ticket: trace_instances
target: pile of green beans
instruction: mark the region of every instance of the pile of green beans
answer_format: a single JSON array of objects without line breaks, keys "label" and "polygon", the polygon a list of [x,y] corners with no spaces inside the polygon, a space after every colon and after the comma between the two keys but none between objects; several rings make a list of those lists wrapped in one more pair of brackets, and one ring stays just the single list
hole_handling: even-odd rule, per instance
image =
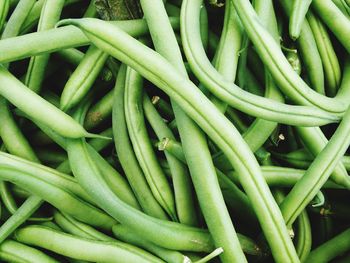
[{"label": "pile of green beans", "polygon": [[0,261],[21,263],[72,262],[161,262],[177,263],[232,262],[287,263],[349,262],[350,257],[350,149],[350,2],[346,0],[68,0],[0,0]]}]

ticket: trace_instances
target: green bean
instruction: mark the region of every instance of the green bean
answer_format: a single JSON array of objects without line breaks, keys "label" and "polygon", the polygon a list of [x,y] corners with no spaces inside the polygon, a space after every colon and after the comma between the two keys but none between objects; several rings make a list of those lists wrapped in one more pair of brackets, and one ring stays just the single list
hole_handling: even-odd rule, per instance
[{"label": "green bean", "polygon": [[[234,167],[239,171],[241,181],[249,199],[254,199],[253,207],[259,219],[261,226],[267,234],[270,245],[276,256],[292,261],[297,261],[297,256],[289,236],[282,217],[278,208],[263,178],[258,164],[253,155],[234,127],[208,100],[193,84],[182,76],[158,54],[139,43],[122,31],[108,25],[108,23],[94,19],[89,18],[76,20],[66,20],[60,23],[72,23],[85,31],[85,33],[99,48],[116,57],[123,62],[126,62],[136,70],[145,76],[156,85],[166,91],[168,95],[176,100],[190,117],[194,119],[197,123],[225,153]],[[107,45],[106,36],[109,40]],[[189,99],[196,97],[194,100]],[[286,253],[279,253],[282,251]]]},{"label": "green bean", "polygon": [[84,127],[88,130],[95,128],[97,126],[107,119],[111,114],[112,112],[114,91],[109,91],[105,96],[89,109],[84,123]]},{"label": "green bean", "polygon": [[163,262],[163,261],[145,251],[130,245],[121,242],[117,242],[109,243],[111,242],[98,241],[81,238],[58,231],[45,226],[33,225],[17,230],[15,236],[16,240],[28,244],[41,247],[65,256],[81,260],[97,262]]},{"label": "green bean", "polygon": [[300,215],[297,220],[298,224],[298,229],[296,235],[297,238],[296,249],[301,262],[305,262],[306,259],[310,252],[311,248],[312,239],[311,232],[311,228],[309,218],[307,213],[305,209]]},{"label": "green bean", "polygon": [[343,114],[347,108],[348,104],[341,100],[336,100],[323,96],[312,90],[306,84],[292,69],[288,62],[270,34],[262,27],[260,21],[248,0],[240,0],[236,1],[233,1],[235,8],[239,10],[239,15],[250,39],[255,45],[257,52],[270,71],[277,84],[280,88],[290,99],[299,104],[304,105],[311,105],[335,114]]},{"label": "green bean", "polygon": [[[182,26],[181,31],[184,49],[187,58],[194,73],[205,86],[216,96],[230,105],[250,115],[277,122],[296,125],[309,126],[315,125],[315,118],[310,119],[310,110],[314,111],[313,116],[319,115],[320,111],[315,111],[309,107],[305,108],[300,106],[292,106],[280,103],[245,92],[233,84],[228,82],[222,77],[218,73],[212,66],[207,58],[199,40],[198,23],[198,19],[199,12],[198,8],[202,1],[198,0],[185,4],[183,10],[183,15],[181,16]],[[302,121],[305,117],[308,121]]]},{"label": "green bean", "polygon": [[176,213],[174,195],[166,178],[158,162],[150,141],[148,137],[144,119],[144,114],[142,108],[142,89],[143,81],[142,76],[129,67],[126,72],[125,89],[124,99],[125,103],[125,116],[130,138],[137,158],[152,192],[154,196],[161,206],[174,221],[178,221]]},{"label": "green bean", "polygon": [[[21,36],[0,40],[0,50],[3,50],[0,54],[0,62],[3,63],[22,59],[28,57],[56,51],[62,49],[68,48],[88,45],[89,41],[85,35],[78,29],[69,25],[68,27],[57,28],[40,32],[31,33]],[[136,20],[120,21],[109,22],[114,24],[127,32],[134,37],[147,34],[148,30],[145,20],[137,19]],[[179,18],[171,18],[170,20],[175,28],[179,28]],[[37,43],[41,43],[38,47]]]},{"label": "green bean", "polygon": [[63,111],[67,111],[78,104],[91,88],[98,75],[102,69],[105,63],[108,58],[108,54],[105,53],[93,46],[90,46],[83,59],[75,70],[70,77],[65,86],[62,93],[60,103],[60,107]]},{"label": "green bean", "polygon": [[339,63],[329,35],[325,27],[321,21],[313,14],[310,10],[307,15],[307,19],[315,37],[316,43],[319,50],[320,54],[323,64],[325,75],[326,87],[327,91],[327,95],[331,96],[335,96],[340,85],[341,79],[341,71]]},{"label": "green bean", "polygon": [[72,64],[75,66],[79,65],[79,64],[82,60],[84,56],[84,53],[81,51],[75,48],[68,48],[66,49],[58,50],[58,51],[54,53],[56,55],[67,62]]},{"label": "green bean", "polygon": [[91,0],[87,8],[86,9],[84,14],[83,17],[95,17],[97,16],[97,12],[95,6],[95,2],[92,0]]},{"label": "green bean", "polygon": [[[332,32],[349,53],[350,51],[349,37],[350,33],[350,22],[348,18],[343,14],[331,0],[314,0],[312,3],[312,8],[325,24],[329,27]],[[332,19],[336,17],[336,20]]]},{"label": "green bean", "polygon": [[302,179],[298,181],[280,206],[281,210],[287,225],[291,225],[300,213],[314,197],[328,178],[345,152],[350,143],[350,107],[342,121],[328,143],[321,152],[315,159],[306,172]]},{"label": "green bean", "polygon": [[173,263],[191,262],[187,257],[179,252],[163,248],[156,245],[150,242],[139,237],[139,235],[127,227],[123,225],[118,224],[113,226],[112,230],[114,235],[120,240],[144,249],[148,251],[162,259],[166,262]]},{"label": "green bean", "polygon": [[[234,261],[245,262],[246,260],[238,239],[236,232],[230,219],[217,180],[214,167],[211,159],[208,145],[204,134],[195,123],[195,122],[188,117],[183,109],[174,98],[170,96],[181,139],[184,147],[185,156],[188,162],[191,176],[200,205],[210,232],[217,247],[222,247],[225,251],[220,258],[225,262]],[[158,52],[168,60],[183,77],[184,79],[188,79],[187,73],[182,58],[180,50],[178,46],[162,1],[158,0],[152,1],[141,1],[142,6],[155,48]],[[206,174],[206,178],[203,178],[203,174]],[[159,24],[164,25],[159,28]],[[155,8],[158,11],[154,12]]]},{"label": "green bean", "polygon": [[119,160],[127,178],[134,192],[136,197],[145,213],[154,217],[162,219],[167,219],[167,216],[159,204],[153,196],[137,160],[130,141],[126,125],[124,103],[124,92],[126,72],[126,66],[122,65],[118,74],[116,84],[114,90],[114,97],[112,117],[112,126],[115,139],[115,147]]},{"label": "green bean", "polygon": [[67,159],[66,153],[60,151],[54,150],[41,149],[37,149],[36,151],[39,159],[44,163],[55,164],[61,163]]},{"label": "green bean", "polygon": [[[225,8],[224,23],[219,43],[213,60],[213,64],[219,73],[229,81],[234,82],[236,75],[239,53],[241,48],[242,40],[242,30],[240,22],[237,14],[231,3],[230,4],[227,0]],[[223,112],[226,112],[227,104],[217,99],[213,96],[211,96],[211,99],[216,106]]]},{"label": "green bean", "polygon": [[[325,94],[324,79],[324,74],[321,57],[317,46],[315,38],[309,24],[308,20],[304,20],[299,37],[296,41],[303,63],[306,73],[310,80],[310,84],[313,89],[319,93]],[[291,14],[293,6],[293,1],[285,0],[279,0],[280,4],[281,4],[284,11],[287,16]]]},{"label": "green bean", "polygon": [[292,11],[290,18],[289,27],[289,33],[290,37],[294,40],[297,39],[300,35],[302,28],[303,23],[305,19],[305,17],[311,4],[312,0],[294,0]]},{"label": "green bean", "polygon": [[350,247],[350,229],[347,229],[330,240],[313,250],[311,252],[308,257],[307,256],[306,262],[328,262],[335,258],[343,253],[348,251]]},{"label": "green bean", "polygon": [[[311,154],[316,157],[322,150],[327,145],[328,141],[322,132],[320,128],[312,127],[308,128],[304,127],[294,127],[298,135],[301,139],[304,144]],[[350,189],[350,180],[348,176],[347,172],[345,168],[341,162],[335,167],[335,168],[330,177],[334,182],[345,187],[346,188]]]},{"label": "green bean", "polygon": [[[172,180],[174,188],[174,192],[176,209],[179,222],[189,225],[197,225],[197,217],[195,213],[194,203],[192,195],[192,190],[190,176],[185,165],[175,157],[171,155],[166,152],[165,154],[169,165],[172,176]],[[154,107],[147,95],[143,95],[143,107],[145,115],[152,128],[157,135],[158,139],[166,138],[176,139],[172,132],[165,123]]]},{"label": "green bean", "polygon": [[18,210],[17,209],[16,213],[3,223],[0,228],[0,243],[3,243],[5,239],[7,239],[9,235],[11,235],[14,230],[16,229],[28,219],[28,214],[30,215],[32,214],[42,205],[43,201],[40,197],[34,195],[29,197],[28,197]]},{"label": "green bean", "polygon": [[55,211],[54,215],[54,219],[55,221],[62,230],[76,236],[85,238],[89,239],[105,241],[116,241],[113,238],[103,233],[96,230],[92,227],[91,226],[78,221],[72,217],[64,213],[59,211]]},{"label": "green bean", "polygon": [[2,31],[3,26],[5,22],[9,9],[9,5],[10,1],[8,0],[1,0],[0,3],[0,31]]},{"label": "green bean", "polygon": [[350,6],[347,2],[346,0],[333,0],[334,4],[343,12],[343,14],[349,17],[350,17]]},{"label": "green bean", "polygon": [[178,223],[161,220],[148,216],[126,204],[117,197],[110,189],[88,152],[86,143],[82,140],[69,140],[67,149],[71,167],[74,175],[82,186],[94,199],[98,205],[123,224],[131,228],[142,237],[160,246],[175,250],[198,251],[209,251],[213,248],[210,237],[207,231],[200,229],[187,226]]},{"label": "green bean", "polygon": [[0,259],[6,261],[4,262],[25,263],[35,263],[39,262],[46,263],[56,263],[60,262],[52,258],[47,255],[41,251],[38,250],[13,240],[8,240],[0,244]]},{"label": "green bean", "polygon": [[[29,63],[25,81],[24,84],[32,90],[37,93],[40,91],[41,87],[44,77],[46,67],[49,59],[49,54],[44,54],[46,55],[36,56],[31,58]],[[39,22],[37,31],[41,31],[53,28],[58,21],[60,17],[63,7],[65,0],[45,0],[42,8]]]},{"label": "green bean", "polygon": [[0,188],[0,193],[3,203],[3,204],[6,208],[11,214],[15,214],[18,208],[17,204],[10,190],[9,185],[5,182],[1,181]]},{"label": "green bean", "polygon": [[[271,187],[292,187],[301,179],[305,172],[305,170],[296,169],[292,168],[288,168],[275,166],[261,166],[262,173],[267,183]],[[235,171],[231,171],[226,173],[228,177],[236,183],[239,183],[238,175]],[[331,181],[327,181],[323,186],[323,187],[327,188],[341,189],[344,188],[336,184]]]},{"label": "green bean", "polygon": [[[84,136],[95,136],[85,131],[84,128],[77,123],[69,116],[65,114],[55,107],[30,90],[17,79],[2,66],[0,66],[0,77],[1,81],[0,90],[0,94],[3,96],[22,111],[42,123],[47,125],[62,136],[76,138]],[[11,86],[11,90],[7,88]],[[29,99],[31,103],[28,103]]]}]

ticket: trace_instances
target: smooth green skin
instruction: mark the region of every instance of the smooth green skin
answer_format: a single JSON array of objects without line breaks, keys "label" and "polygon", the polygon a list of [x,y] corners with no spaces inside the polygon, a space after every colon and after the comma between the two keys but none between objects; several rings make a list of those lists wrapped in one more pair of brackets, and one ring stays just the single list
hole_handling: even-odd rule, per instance
[{"label": "smooth green skin", "polygon": [[[32,57],[30,60],[26,76],[24,83],[27,86],[32,90],[38,94],[40,90],[44,79],[45,70],[49,60],[49,54],[44,54],[44,55]],[[54,28],[55,24],[59,21],[64,4],[66,0],[45,0],[41,12],[40,19],[38,24],[37,31],[43,31],[49,29]]]},{"label": "smooth green skin", "polygon": [[45,254],[43,252],[36,249],[23,244],[16,241],[10,240],[5,240],[0,246],[0,259],[6,261],[6,262],[21,263],[59,263],[59,262]]},{"label": "smooth green skin", "polygon": [[36,225],[32,225],[20,229],[15,232],[15,238],[20,242],[27,244],[41,247],[62,255],[76,259],[97,262],[157,262],[163,262],[163,261],[145,251],[130,245],[120,242],[109,242],[93,240],[78,237],[58,231],[48,227]]},{"label": "smooth green skin", "polygon": [[[276,128],[278,123],[271,122],[263,119],[256,119],[250,126],[243,134],[243,138],[247,143],[252,151],[255,152],[262,146],[271,135]],[[256,0],[254,3],[254,7],[257,13],[263,22],[265,27],[268,29],[275,38],[276,42],[278,42],[279,38],[277,26],[277,23],[272,1],[260,0]],[[274,82],[269,72],[265,68],[265,97],[284,103],[284,99],[278,88]]]},{"label": "smooth green skin", "polygon": [[[350,22],[348,17],[344,15],[332,1],[333,0],[312,0],[312,8],[315,12],[327,26],[345,48],[349,54],[350,51]],[[336,17],[338,19],[333,19]]]},{"label": "smooth green skin", "polygon": [[[166,152],[165,151],[166,158],[168,162],[172,177],[172,181],[174,189],[175,201],[176,209],[178,218],[180,223],[194,226],[198,225],[196,211],[194,203],[192,185],[189,173],[186,166],[180,161],[177,158]],[[159,140],[166,137],[168,138],[175,139],[175,136],[159,114],[153,105],[148,96],[149,95],[144,94],[143,99],[143,108],[145,116],[152,128],[156,134]]]},{"label": "smooth green skin", "polygon": [[[214,166],[211,159],[210,153],[205,134],[189,117],[184,110],[172,96],[170,96],[171,101],[180,136],[184,149],[184,153],[187,161],[195,191],[208,228],[213,238],[216,247],[222,247],[225,251],[220,257],[223,262],[247,262],[241,247],[235,230],[229,215],[218,183]],[[145,1],[141,0],[141,5],[145,16],[156,51],[172,64],[175,68],[184,78],[188,80],[188,76],[182,58],[182,56],[163,4],[160,0]],[[160,23],[163,27],[158,27]],[[200,13],[198,19],[200,22]]]},{"label": "smooth green skin", "polygon": [[100,171],[104,176],[106,181],[111,189],[120,199],[136,209],[140,210],[140,206],[129,185],[126,179],[119,174],[98,152],[89,145],[89,153],[95,161]]},{"label": "smooth green skin", "polygon": [[[31,33],[21,36],[0,40],[0,50],[3,50],[0,54],[0,61],[1,63],[14,61],[33,56],[57,51],[63,49],[88,45],[90,43],[87,37],[78,29],[72,26],[57,28],[40,32]],[[124,30],[129,34],[135,37],[144,35],[148,33],[148,28],[146,22],[141,19],[120,21],[109,22]],[[179,28],[179,18],[171,18],[170,21],[175,30]]]},{"label": "smooth green skin", "polygon": [[[274,253],[280,257],[281,262],[298,261],[296,253],[290,238],[282,216],[278,207],[261,173],[260,168],[253,154],[236,129],[197,88],[195,85],[181,75],[163,58],[155,52],[141,44],[123,32],[113,27],[102,21],[87,18],[76,20],[66,20],[60,23],[72,23],[82,29],[85,33],[94,43],[97,46],[111,55],[128,64],[152,82],[163,90],[179,104],[184,111],[198,124],[221,149],[228,157],[232,164],[239,173],[242,185],[250,200],[253,200],[252,205],[259,219],[262,228],[268,237],[269,243]],[[85,189],[89,188],[86,184]]]},{"label": "smooth green skin", "polygon": [[160,246],[174,250],[197,251],[210,252],[213,248],[211,238],[207,231],[177,223],[158,219],[147,215],[133,208],[122,201],[114,194],[101,174],[93,160],[89,154],[86,143],[80,140],[69,140],[67,149],[71,167],[73,172],[79,183],[94,199],[97,204],[104,210],[112,216],[119,222],[129,227],[139,234],[143,238],[149,240]]},{"label": "smooth green skin", "polygon": [[350,17],[350,6],[347,2],[346,0],[333,0],[334,4],[343,12],[343,14],[349,17]]},{"label": "smooth green skin", "polygon": [[[261,166],[262,173],[267,183],[271,187],[293,187],[300,179],[304,174],[305,170],[291,168],[272,166]],[[225,174],[235,183],[239,184],[238,174],[234,171],[230,171]],[[325,188],[338,189],[342,189],[342,187],[328,180],[323,186]]]},{"label": "smooth green skin", "polygon": [[1,0],[0,3],[0,32],[2,29],[4,24],[9,10],[9,6],[10,0]]},{"label": "smooth green skin", "polygon": [[65,86],[62,91],[60,103],[60,107],[63,111],[67,111],[78,104],[81,101],[91,88],[102,69],[109,55],[100,50],[93,46],[90,46],[83,59],[67,81]]},{"label": "smooth green skin", "polygon": [[105,241],[116,241],[115,239],[95,229],[89,225],[83,223],[64,213],[59,211],[55,211],[54,215],[54,219],[57,224],[63,231],[71,234],[75,236],[81,237],[89,239]]},{"label": "smooth green skin", "polygon": [[[0,66],[0,94],[22,111],[38,121],[46,125],[64,137],[77,138],[90,135],[84,130],[84,128],[76,122],[68,115],[64,113],[29,89],[17,79],[2,66]],[[11,89],[7,88],[11,86]]]},{"label": "smooth green skin", "polygon": [[144,212],[149,215],[157,218],[166,220],[168,217],[154,197],[151,191],[137,160],[130,141],[126,125],[124,105],[124,93],[126,70],[126,66],[122,65],[118,74],[114,90],[113,108],[112,115],[112,125],[115,142],[115,147],[119,161],[123,169],[131,187]]},{"label": "smooth green skin", "polygon": [[337,92],[341,82],[341,71],[338,59],[329,35],[323,23],[314,15],[312,11],[309,11],[306,17],[309,24],[314,35],[315,39],[322,61],[324,69],[326,85],[326,91],[327,95],[331,96],[335,96]]},{"label": "smooth green skin", "polygon": [[[226,204],[232,209],[233,209],[235,214],[239,214],[254,221],[255,219],[255,215],[253,211],[250,203],[245,194],[231,181],[227,177],[227,176],[218,169],[216,169],[217,178]],[[178,159],[185,164],[187,164],[183,150],[181,144],[169,138],[164,138],[158,145],[158,149],[169,153],[174,156]]]},{"label": "smooth green skin", "polygon": [[[221,34],[219,43],[213,60],[213,64],[219,73],[229,81],[234,82],[236,77],[237,67],[238,63],[239,53],[242,47],[242,28],[237,14],[235,10],[232,5],[227,0],[225,7],[224,22]],[[215,96],[211,95],[211,101],[223,112],[225,112],[227,108],[227,104],[219,100]]]},{"label": "smooth green skin", "polygon": [[292,100],[296,103],[303,105],[311,105],[334,114],[343,115],[348,106],[348,102],[327,97],[320,94],[311,89],[298,75],[292,68],[271,35],[263,28],[260,20],[250,4],[249,0],[240,0],[236,1],[232,1],[240,17],[248,36],[253,43],[259,56],[269,70],[279,88]]},{"label": "smooth green skin", "polygon": [[[181,18],[181,33],[185,54],[193,71],[196,76],[207,89],[217,97],[226,102],[231,106],[253,116],[259,117],[264,119],[281,123],[306,126],[323,125],[319,118],[314,118],[317,116],[321,117],[325,113],[312,107],[300,106],[292,106],[277,102],[269,99],[254,95],[241,89],[234,84],[225,80],[213,67],[210,63],[201,44],[200,39],[198,19],[199,15],[199,11],[198,7],[203,2],[200,0],[185,2]],[[278,45],[272,38],[273,45]]]},{"label": "smooth green skin", "polygon": [[[21,29],[21,34],[25,34],[38,24],[41,14],[41,12],[46,0],[37,0],[33,7],[28,14],[23,24],[20,29]],[[74,3],[81,1],[82,0],[65,0],[64,6],[67,6]]]},{"label": "smooth green skin", "polygon": [[37,154],[39,159],[42,161],[40,162],[51,164],[58,164],[66,160],[67,158],[67,156],[65,152],[56,150],[49,149],[37,148],[36,151]]},{"label": "smooth green skin", "polygon": [[311,252],[305,261],[309,263],[314,262],[316,262],[325,263],[330,261],[336,257],[342,254],[350,249],[350,229],[347,229],[330,240],[313,250]]},{"label": "smooth green skin", "polygon": [[[320,128],[312,127],[295,127],[295,130],[305,146],[314,157],[317,157],[327,144],[328,140],[323,133]],[[336,183],[349,189],[350,189],[350,179],[346,170],[343,164],[340,161],[330,176],[330,179]]]},{"label": "smooth green skin", "polygon": [[75,48],[66,48],[68,49],[63,49],[56,52],[57,56],[66,61],[76,66],[78,66],[84,57],[84,53],[81,51]]},{"label": "smooth green skin", "polygon": [[88,130],[92,129],[99,125],[100,124],[110,116],[112,112],[113,104],[114,93],[113,91],[109,91],[103,98],[90,108],[88,112],[84,123],[84,127]]},{"label": "smooth green skin", "polygon": [[18,208],[17,204],[11,191],[10,190],[8,183],[6,182],[1,181],[0,190],[0,194],[4,207],[12,214],[16,213],[16,212]]},{"label": "smooth green skin", "polygon": [[305,209],[300,215],[297,220],[298,225],[298,229],[296,235],[297,240],[296,247],[297,252],[301,262],[305,262],[305,261],[309,254],[311,250],[312,242],[312,236],[310,222],[310,221],[307,213]]},{"label": "smooth green skin", "polygon": [[322,151],[317,156],[303,176],[295,185],[286,197],[280,207],[282,213],[287,225],[291,226],[295,219],[301,212],[312,200],[327,180],[334,169],[345,153],[350,143],[350,108],[344,116],[342,121],[335,132],[332,137]]},{"label": "smooth green skin", "polygon": [[86,9],[84,14],[83,17],[96,17],[98,15],[96,10],[94,1],[90,1],[89,5],[88,5],[87,9]]},{"label": "smooth green skin", "polygon": [[136,157],[138,161],[153,194],[155,198],[167,213],[174,221],[178,221],[176,213],[174,194],[166,177],[160,166],[152,146],[145,123],[142,105],[143,87],[143,81],[142,76],[132,69],[128,67],[126,73],[124,99],[125,117],[131,142],[133,146]]},{"label": "smooth green skin", "polygon": [[[296,41],[298,49],[300,52],[304,67],[307,68],[306,73],[310,80],[310,84],[312,88],[316,91],[321,94],[325,94],[324,74],[321,57],[317,46],[315,38],[309,24],[307,20],[304,20],[299,37]],[[287,0],[279,0],[280,4],[281,4],[285,14],[288,16],[291,14],[293,6],[293,1]]]},{"label": "smooth green skin", "polygon": [[0,243],[5,242],[3,241],[9,237],[13,232],[15,230],[28,219],[28,215],[30,215],[34,213],[41,205],[44,201],[39,197],[34,195],[29,197],[24,202],[18,210],[8,219],[1,225],[0,230]]},{"label": "smooth green skin", "polygon": [[292,39],[295,40],[299,38],[302,28],[303,23],[306,18],[305,18],[312,1],[313,0],[294,0],[292,11],[290,16],[289,27],[289,34]]},{"label": "smooth green skin", "polygon": [[[208,18],[208,14],[207,9],[205,5],[204,4],[201,8],[200,17],[200,31],[202,44],[205,50],[207,50],[208,46],[209,36],[209,31]],[[168,15],[169,17],[169,14]]]},{"label": "smooth green skin", "polygon": [[163,248],[156,245],[147,240],[140,238],[138,234],[134,232],[129,228],[120,224],[118,224],[113,226],[112,230],[114,235],[120,240],[129,244],[131,244],[144,249],[148,251],[162,259],[166,262],[173,263],[182,263],[191,262],[188,258],[179,252]]}]

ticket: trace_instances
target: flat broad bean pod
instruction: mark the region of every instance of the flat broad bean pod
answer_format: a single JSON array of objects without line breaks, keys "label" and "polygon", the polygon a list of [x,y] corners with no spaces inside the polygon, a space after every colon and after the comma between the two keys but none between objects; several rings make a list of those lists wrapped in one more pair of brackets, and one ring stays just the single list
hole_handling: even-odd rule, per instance
[{"label": "flat broad bean pod", "polygon": [[[268,232],[268,239],[274,255],[278,261],[285,262],[285,260],[293,262],[298,260],[295,250],[289,237],[288,232],[281,214],[261,173],[260,168],[256,160],[246,144],[232,124],[215,107],[190,81],[180,75],[166,60],[156,53],[138,42],[120,30],[102,21],[87,18],[85,19],[70,19],[62,21],[60,25],[70,23],[75,25],[82,29],[92,42],[98,47],[122,61],[128,64],[147,78],[160,88],[166,90],[167,94],[175,100],[189,116],[195,120],[196,122],[226,154],[234,167],[239,171],[241,183],[249,198],[256,200],[252,204],[261,225],[264,230]],[[196,97],[196,99],[189,101],[191,97]],[[274,226],[272,230],[270,226]]]}]

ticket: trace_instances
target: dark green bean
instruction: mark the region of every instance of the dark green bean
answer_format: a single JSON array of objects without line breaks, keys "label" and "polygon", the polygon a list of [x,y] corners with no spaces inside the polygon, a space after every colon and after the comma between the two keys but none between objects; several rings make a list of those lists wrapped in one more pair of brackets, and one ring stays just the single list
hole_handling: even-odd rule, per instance
[{"label": "dark green bean", "polygon": [[328,262],[345,252],[347,252],[350,248],[350,229],[348,229],[333,238],[315,249],[311,251],[311,252],[308,257],[307,256],[306,262]]},{"label": "dark green bean", "polygon": [[169,120],[175,119],[174,118],[174,114],[170,104],[160,97],[158,96],[153,96],[151,100],[152,103],[157,109],[160,113],[160,114],[165,116],[163,117]]},{"label": "dark green bean", "polygon": [[81,260],[85,260],[95,262],[163,262],[163,261],[145,251],[122,242],[114,242],[112,243],[81,238],[58,231],[48,227],[36,225],[33,225],[17,230],[14,237],[20,242],[44,248],[65,256]]},{"label": "dark green bean", "polygon": [[3,26],[5,22],[9,9],[10,0],[1,0],[0,3],[0,31],[2,31]]}]

